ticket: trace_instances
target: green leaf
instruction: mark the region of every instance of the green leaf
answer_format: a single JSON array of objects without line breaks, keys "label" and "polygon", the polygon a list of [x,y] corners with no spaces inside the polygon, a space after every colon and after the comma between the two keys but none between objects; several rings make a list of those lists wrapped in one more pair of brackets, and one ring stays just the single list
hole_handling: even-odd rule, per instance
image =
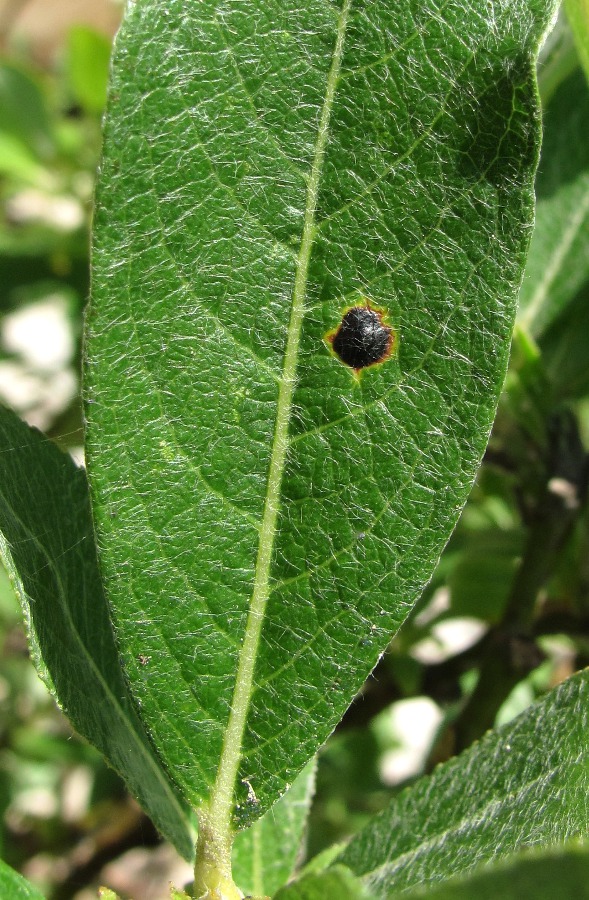
[{"label": "green leaf", "polygon": [[425,890],[403,893],[404,900],[472,900],[495,900],[499,897],[505,900],[589,900],[589,848],[569,845],[548,851],[520,854],[494,865],[490,864],[477,870],[467,877],[451,879],[448,883]]},{"label": "green leaf", "polygon": [[276,894],[274,900],[327,900],[366,900],[370,900],[369,894],[358,879],[344,866],[339,865],[321,873],[304,876],[301,880],[283,888]]},{"label": "green leaf", "polygon": [[106,103],[109,64],[111,49],[111,41],[104,35],[86,26],[79,25],[70,29],[68,36],[67,63],[70,87],[77,102],[85,109],[93,113],[102,113]]},{"label": "green leaf", "polygon": [[303,770],[284,796],[260,819],[249,828],[237,835],[233,846],[232,861],[233,879],[245,894],[271,895],[292,877],[302,849],[302,839],[315,787],[316,762],[312,760]]},{"label": "green leaf", "polygon": [[[542,354],[542,359],[556,399],[568,399],[586,396],[589,391],[589,356],[587,352],[587,335],[589,331],[589,279],[583,287],[553,324],[544,333],[539,341]],[[589,241],[585,252],[589,254]]]},{"label": "green leaf", "polygon": [[78,731],[99,749],[124,780],[165,836],[189,859],[193,852],[189,818],[154,752],[133,705],[120,668],[98,569],[85,472],[76,468],[72,460],[10,412],[0,406],[0,555],[23,607],[33,657],[39,673],[57,698]]},{"label": "green leaf", "polygon": [[44,900],[43,895],[29,882],[21,875],[16,872],[4,862],[0,859],[0,896],[5,900]]},{"label": "green leaf", "polygon": [[477,745],[440,767],[408,789],[354,838],[339,859],[365,882],[378,899],[467,872],[483,862],[495,860],[529,846],[546,847],[587,832],[586,799],[589,788],[588,744],[589,722],[589,669],[570,678],[513,722],[486,735]]},{"label": "green leaf", "polygon": [[[261,816],[329,734],[428,580],[464,502],[486,442],[507,360],[514,309],[531,223],[539,131],[533,61],[554,9],[552,0],[515,0],[477,5],[437,0],[344,0],[342,7],[324,0],[146,1],[130,5],[117,41],[95,220],[92,304],[88,315],[86,377],[89,473],[103,572],[128,677],[159,752],[221,843],[228,844],[234,805],[241,825]],[[349,307],[380,309],[395,333],[391,358],[356,374],[336,357],[328,337]]]},{"label": "green leaf", "polygon": [[30,148],[17,137],[9,133],[0,131],[0,173],[36,185],[47,182],[47,171],[39,165],[38,161],[31,152]]},{"label": "green leaf", "polygon": [[580,61],[583,67],[586,79],[589,81],[589,4],[588,0],[564,0],[564,4],[574,37]]},{"label": "green leaf", "polygon": [[4,132],[20,142],[41,160],[45,160],[54,153],[54,136],[49,115],[41,88],[32,76],[13,65],[3,62],[0,66],[0,132]]},{"label": "green leaf", "polygon": [[536,184],[537,202],[536,221],[520,296],[519,321],[536,337],[540,336],[566,308],[589,278],[589,140],[589,88],[581,71],[577,69],[557,89],[545,113],[545,126],[541,161]]},{"label": "green leaf", "polygon": [[488,528],[469,532],[463,549],[449,575],[447,583],[451,593],[451,616],[472,616],[491,622],[499,622],[507,600],[509,591],[523,547],[521,531],[513,529]]},{"label": "green leaf", "polygon": [[558,86],[579,66],[579,60],[575,48],[574,38],[561,5],[558,17],[553,28],[547,36],[539,55],[537,67],[539,91],[543,107],[546,108]]}]

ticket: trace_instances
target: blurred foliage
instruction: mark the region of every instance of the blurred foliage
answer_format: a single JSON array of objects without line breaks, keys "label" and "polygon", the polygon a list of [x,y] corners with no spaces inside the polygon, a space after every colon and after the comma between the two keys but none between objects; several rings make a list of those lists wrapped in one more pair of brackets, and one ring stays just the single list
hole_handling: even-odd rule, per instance
[{"label": "blurred foliage", "polygon": [[[589,265],[589,234],[584,217],[567,250],[566,270],[536,290],[556,236],[539,225],[566,216],[559,233],[583,206],[582,179],[589,178],[588,144],[575,143],[574,132],[566,137],[569,168],[560,165],[562,116],[574,117],[578,133],[589,134],[589,94],[566,23],[561,19],[546,46],[540,70],[540,87],[545,109],[546,135],[538,180],[539,226],[522,295],[522,316],[514,337],[511,366],[486,457],[461,520],[420,603],[320,756],[317,794],[309,827],[308,858],[358,829],[410,778],[464,747],[497,722],[505,722],[554,684],[589,662],[589,515],[587,508],[589,425]],[[16,310],[59,296],[76,349],[67,364],[78,380],[82,315],[88,288],[88,253],[93,179],[100,152],[100,118],[106,95],[109,41],[86,27],[72,28],[58,67],[40,72],[24,58],[0,59],[0,317],[0,363],[15,360],[3,337],[3,324]],[[103,862],[135,843],[156,839],[146,823],[125,798],[121,785],[93,750],[77,739],[54,707],[29,664],[20,616],[7,579],[0,580],[0,855],[13,866],[27,873],[55,899],[74,896],[78,886],[95,876]],[[389,764],[408,742],[393,713],[400,701],[426,696],[440,715],[430,722],[426,744],[413,753],[413,766],[399,776]],[[82,411],[77,390],[46,414],[46,431],[68,447],[81,444]],[[94,842],[84,858],[78,851],[91,834]],[[26,397],[18,411],[27,416],[33,401]],[[416,710],[415,730],[426,727]]]},{"label": "blurred foliage", "polygon": [[[80,446],[82,422],[79,389],[82,315],[89,284],[89,235],[94,175],[100,154],[101,120],[106,94],[111,39],[80,25],[71,29],[57,65],[51,71],[39,71],[23,54],[0,59],[0,337],[0,395],[27,418],[51,394],[55,374],[25,355],[21,359],[6,339],[6,323],[14,316],[57,301],[73,340],[74,353],[65,362],[77,386],[56,403],[48,402],[42,420],[48,432],[66,447]],[[7,577],[0,571],[0,854],[10,865],[29,874],[51,897],[69,897],[96,873],[106,859],[139,841],[154,842],[157,836],[125,794],[124,787],[95,750],[75,736],[30,665],[20,610]],[[42,380],[48,383],[49,395],[39,390]]]}]

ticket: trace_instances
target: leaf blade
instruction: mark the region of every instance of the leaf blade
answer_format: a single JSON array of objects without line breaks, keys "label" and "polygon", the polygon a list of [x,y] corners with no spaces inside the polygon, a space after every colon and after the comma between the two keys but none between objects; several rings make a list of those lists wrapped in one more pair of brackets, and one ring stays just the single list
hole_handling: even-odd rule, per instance
[{"label": "leaf blade", "polygon": [[44,900],[43,895],[29,882],[22,876],[10,867],[2,860],[0,860],[0,889],[5,900]]},{"label": "leaf blade", "polygon": [[468,872],[476,866],[534,845],[545,847],[586,834],[585,799],[587,786],[587,697],[589,693],[589,672],[585,670],[569,679],[508,725],[489,733],[473,747],[438,768],[406,791],[354,838],[338,859],[365,882],[376,897],[388,897],[392,891],[404,891]]},{"label": "leaf blade", "polygon": [[428,897],[432,900],[491,900],[499,895],[509,900],[550,900],[557,895],[566,898],[582,897],[586,895],[589,872],[589,860],[587,850],[571,842],[542,852],[530,852],[517,854],[498,863],[485,866],[466,876],[454,878],[446,885],[442,884],[427,891],[418,890],[404,895],[409,900]]},{"label": "leaf blade", "polygon": [[133,705],[119,665],[98,570],[85,473],[73,461],[7,409],[0,407],[0,554],[23,609],[33,658],[38,671],[80,734],[96,746],[128,785],[161,830],[188,859],[193,855],[193,840],[189,817],[154,752]]},{"label": "leaf blade", "polygon": [[536,183],[537,199],[536,221],[520,295],[519,321],[537,338],[541,338],[567,309],[588,278],[587,247],[589,243],[589,155],[584,138],[589,122],[589,91],[582,73],[578,68],[560,84],[546,109],[542,159]]},{"label": "leaf blade", "polygon": [[234,880],[245,894],[255,896],[272,895],[291,878],[302,849],[302,838],[315,788],[316,761],[306,766],[289,789],[265,815],[246,830],[238,833],[233,846],[232,859],[232,870]]},{"label": "leaf blade", "polygon": [[[161,754],[179,772],[185,794],[196,807],[220,795],[223,819],[237,789],[237,814],[244,825],[263,812],[327,736],[428,578],[463,503],[485,444],[506,362],[514,305],[532,212],[531,182],[538,149],[533,60],[552,11],[552,3],[497,5],[491,21],[473,14],[471,44],[462,42],[463,8],[436,3],[353,4],[332,103],[325,104],[346,4],[182,3],[177,0],[162,12],[157,3],[133,5],[119,39],[96,220],[93,304],[89,314],[87,375],[89,468],[105,576],[128,673]],[[398,339],[396,355],[358,377],[329,352],[327,336],[348,306],[367,304],[385,310]],[[243,721],[227,736],[240,660],[249,655]],[[269,593],[258,639],[243,644],[252,595],[262,600]],[[323,111],[331,106],[323,164],[314,169]],[[145,653],[155,661],[148,674],[136,661]],[[314,217],[309,213],[315,175],[318,190]],[[216,766],[225,744],[229,765]]]}]

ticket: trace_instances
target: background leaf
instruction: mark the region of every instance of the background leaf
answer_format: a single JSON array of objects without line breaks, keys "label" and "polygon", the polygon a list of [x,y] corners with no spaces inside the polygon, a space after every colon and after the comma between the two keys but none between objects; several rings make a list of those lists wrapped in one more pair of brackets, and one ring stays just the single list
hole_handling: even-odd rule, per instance
[{"label": "background leaf", "polygon": [[589,90],[582,71],[577,68],[556,90],[545,111],[542,157],[536,182],[537,207],[536,220],[520,296],[519,320],[538,339],[566,308],[589,278],[589,147],[586,138],[589,127]]},{"label": "background leaf", "polygon": [[565,846],[548,852],[520,854],[494,865],[490,864],[474,872],[468,877],[451,879],[448,883],[423,890],[401,894],[407,900],[479,900],[496,900],[497,896],[509,900],[552,900],[556,897],[571,900],[587,900],[589,896],[589,851],[581,846]]},{"label": "background leaf", "polygon": [[0,859],[0,896],[5,900],[44,900],[43,896],[33,885],[7,865]]},{"label": "background leaf", "polygon": [[[541,0],[476,5],[428,0],[329,3],[173,1],[163,6],[153,0],[131,5],[117,43],[95,222],[93,292],[88,320],[86,381],[89,469],[102,566],[127,673],[158,748],[195,807],[212,794],[212,816],[228,831],[235,787],[241,824],[259,817],[331,731],[428,579],[463,504],[486,442],[506,364],[514,309],[532,216],[532,182],[539,144],[533,61],[555,4]],[[393,356],[357,376],[330,351],[327,337],[348,307],[369,303],[385,312],[396,336]]]},{"label": "background leaf", "polygon": [[580,61],[585,72],[585,76],[589,81],[589,5],[586,0],[565,0],[564,6],[571,24]]},{"label": "background leaf", "polygon": [[246,830],[240,832],[236,837],[232,854],[232,868],[234,881],[246,895],[272,895],[293,875],[296,865],[304,851],[303,836],[315,787],[316,763],[314,759],[304,768],[290,788],[265,815]]},{"label": "background leaf", "polygon": [[54,152],[54,135],[45,100],[39,85],[30,74],[9,63],[1,63],[0,68],[0,132],[22,143],[23,153],[34,153],[39,160],[44,160]]},{"label": "background leaf", "polygon": [[79,25],[72,28],[69,33],[68,44],[67,63],[70,87],[76,101],[89,111],[100,113],[104,110],[107,94],[107,87],[111,42],[106,36],[86,26]]},{"label": "background leaf", "polygon": [[98,748],[126,782],[161,831],[187,859],[194,854],[190,820],[160,764],[134,708],[121,672],[98,569],[85,474],[73,461],[7,409],[0,408],[0,554],[23,608],[33,657],[40,675],[52,690],[77,730]]},{"label": "background leaf", "polygon": [[513,722],[486,735],[481,741],[408,789],[354,839],[338,859],[364,880],[376,897],[389,898],[392,892],[424,886],[470,870],[483,862],[500,858],[528,846],[550,846],[568,838],[587,835],[586,799],[589,782],[587,756],[589,670],[571,677]]},{"label": "background leaf", "polygon": [[337,898],[337,900],[371,900],[362,883],[344,866],[338,865],[324,872],[305,876],[301,880],[283,888],[275,896],[275,900],[325,900],[325,898]]}]

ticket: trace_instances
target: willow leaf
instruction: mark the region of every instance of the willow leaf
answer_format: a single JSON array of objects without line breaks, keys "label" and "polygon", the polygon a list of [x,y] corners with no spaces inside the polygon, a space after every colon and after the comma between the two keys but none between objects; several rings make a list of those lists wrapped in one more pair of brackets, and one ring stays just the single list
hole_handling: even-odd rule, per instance
[{"label": "willow leaf", "polygon": [[[89,474],[103,571],[124,664],[154,742],[207,828],[212,821],[221,836],[259,817],[282,792],[332,729],[428,580],[464,502],[486,443],[505,369],[517,293],[533,214],[532,182],[539,148],[534,61],[555,4],[549,0],[474,3],[455,0],[200,0],[131,2],[116,47],[95,221],[93,285],[87,332],[86,384]],[[379,353],[364,351],[348,366],[335,352],[334,334],[351,308],[376,324]]]}]

